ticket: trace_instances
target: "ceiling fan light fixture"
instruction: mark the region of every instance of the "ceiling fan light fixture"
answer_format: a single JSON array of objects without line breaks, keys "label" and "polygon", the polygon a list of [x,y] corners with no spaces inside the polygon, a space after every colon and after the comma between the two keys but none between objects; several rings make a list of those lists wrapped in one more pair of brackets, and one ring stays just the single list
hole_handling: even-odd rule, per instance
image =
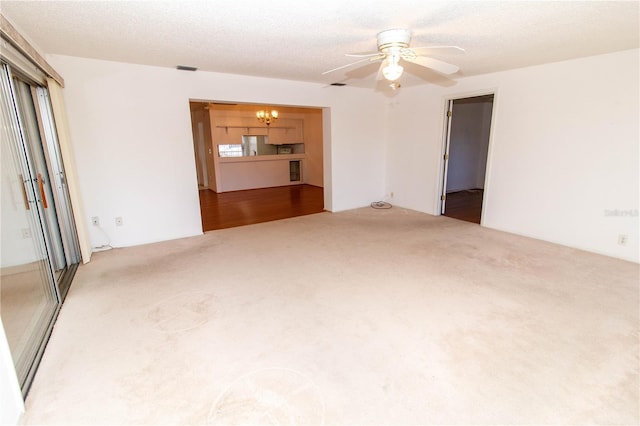
[{"label": "ceiling fan light fixture", "polygon": [[406,48],[409,46],[411,39],[411,32],[406,29],[389,29],[381,32],[377,34],[377,43],[379,51],[384,51],[390,48]]},{"label": "ceiling fan light fixture", "polygon": [[[395,83],[403,74],[404,68],[400,64],[400,60],[405,61],[417,66],[430,69],[445,75],[453,74],[459,71],[459,67],[423,54],[418,51],[425,49],[441,49],[438,51],[454,50],[459,53],[465,50],[457,46],[427,46],[410,48],[411,36],[411,30],[399,28],[382,31],[377,34],[377,51],[350,53],[346,56],[360,58],[356,61],[324,72],[323,75],[367,62],[381,62],[375,80],[380,81],[384,79],[391,83]],[[395,90],[400,86],[389,84]]]},{"label": "ceiling fan light fixture", "polygon": [[382,73],[385,79],[391,81],[395,81],[400,78],[404,70],[402,66],[397,63],[390,63],[382,69]]}]

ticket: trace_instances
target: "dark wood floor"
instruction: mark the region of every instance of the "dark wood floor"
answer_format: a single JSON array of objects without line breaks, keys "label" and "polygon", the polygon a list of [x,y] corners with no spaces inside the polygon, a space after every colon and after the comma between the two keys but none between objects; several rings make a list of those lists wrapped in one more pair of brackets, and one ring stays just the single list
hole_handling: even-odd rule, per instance
[{"label": "dark wood floor", "polygon": [[316,213],[324,211],[324,203],[323,188],[310,185],[301,184],[289,186],[219,193],[209,190],[199,190],[203,231],[208,231],[276,220]]},{"label": "dark wood floor", "polygon": [[483,195],[483,189],[474,189],[448,193],[446,195],[445,211],[444,215],[448,217],[480,224]]}]

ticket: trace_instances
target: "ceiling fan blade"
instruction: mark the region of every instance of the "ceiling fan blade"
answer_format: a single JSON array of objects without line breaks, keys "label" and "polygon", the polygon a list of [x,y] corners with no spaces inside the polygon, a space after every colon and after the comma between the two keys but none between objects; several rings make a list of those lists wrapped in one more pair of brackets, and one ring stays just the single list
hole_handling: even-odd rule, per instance
[{"label": "ceiling fan blade", "polygon": [[355,53],[349,53],[345,54],[345,56],[352,57],[369,57],[376,56],[382,54],[379,52],[357,52]]},{"label": "ceiling fan blade", "polygon": [[461,48],[462,47],[451,45],[447,45],[449,46],[432,46],[412,47],[409,49],[414,50],[430,50],[434,49],[443,50],[448,50],[451,51],[447,53],[466,53],[465,49]]},{"label": "ceiling fan blade", "polygon": [[387,66],[388,62],[388,58],[385,58],[382,62],[379,68],[377,73],[376,80],[379,81],[384,80],[384,76],[382,71],[385,66]]},{"label": "ceiling fan blade", "polygon": [[352,66],[363,62],[370,61],[370,58],[366,58],[350,63],[327,71],[322,72],[322,76],[323,75],[336,71],[347,68]]},{"label": "ceiling fan blade", "polygon": [[455,65],[444,62],[433,58],[422,56],[417,56],[415,57],[410,57],[402,58],[410,62],[415,63],[415,64],[432,69],[443,74],[452,74],[458,71],[459,67]]}]

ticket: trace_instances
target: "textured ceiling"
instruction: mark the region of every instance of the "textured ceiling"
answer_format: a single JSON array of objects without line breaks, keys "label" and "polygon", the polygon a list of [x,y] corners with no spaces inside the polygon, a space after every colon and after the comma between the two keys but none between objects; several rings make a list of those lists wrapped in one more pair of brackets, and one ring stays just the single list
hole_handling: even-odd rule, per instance
[{"label": "textured ceiling", "polygon": [[194,66],[201,70],[323,83],[341,82],[354,86],[373,88],[382,84],[375,81],[377,64],[368,64],[325,75],[321,72],[354,61],[343,53],[376,50],[376,32],[391,28],[409,28],[413,35],[411,46],[456,45],[467,49],[465,54],[433,53],[432,57],[459,65],[461,71],[446,78],[432,71],[410,64],[400,81],[405,86],[420,84],[451,85],[456,78],[639,47],[639,3],[610,1],[519,1],[333,0],[308,2],[299,0],[169,1],[56,1],[38,2],[1,0],[0,11],[44,52],[174,68],[178,64]]}]

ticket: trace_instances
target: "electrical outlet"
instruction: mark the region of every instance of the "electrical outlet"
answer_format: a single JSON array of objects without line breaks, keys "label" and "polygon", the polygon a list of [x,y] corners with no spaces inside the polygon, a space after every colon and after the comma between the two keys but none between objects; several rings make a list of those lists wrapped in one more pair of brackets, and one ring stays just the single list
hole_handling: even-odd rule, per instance
[{"label": "electrical outlet", "polygon": [[27,239],[27,238],[31,238],[31,233],[29,228],[22,228],[21,231],[22,238]]},{"label": "electrical outlet", "polygon": [[618,243],[619,245],[626,246],[628,242],[628,235],[624,234],[620,234],[618,237]]},{"label": "electrical outlet", "polygon": [[123,226],[123,218],[121,217],[117,217],[116,216],[115,221],[116,226]]},{"label": "electrical outlet", "polygon": [[91,222],[93,226],[100,226],[99,219],[100,218],[96,216],[91,218]]},{"label": "electrical outlet", "polygon": [[394,192],[390,192],[390,198],[393,198],[394,196]]}]

